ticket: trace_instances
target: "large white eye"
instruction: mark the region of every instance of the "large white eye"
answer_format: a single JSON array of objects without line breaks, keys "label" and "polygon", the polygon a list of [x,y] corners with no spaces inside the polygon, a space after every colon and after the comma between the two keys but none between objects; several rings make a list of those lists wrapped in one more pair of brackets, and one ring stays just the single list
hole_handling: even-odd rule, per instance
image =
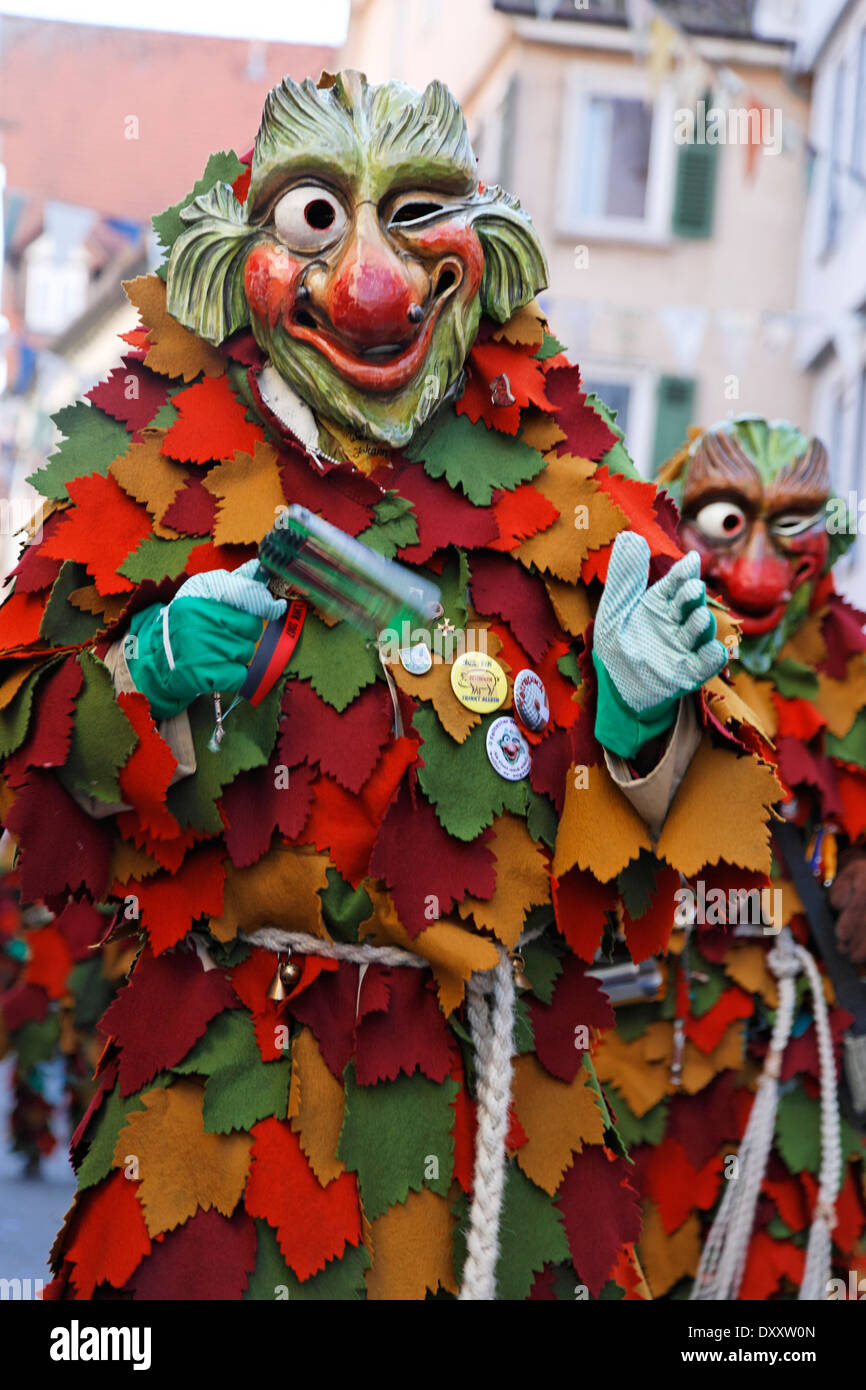
[{"label": "large white eye", "polygon": [[389,226],[404,226],[410,229],[427,223],[447,211],[453,210],[453,206],[449,201],[441,199],[435,194],[420,191],[404,195],[392,210],[389,219]]},{"label": "large white eye", "polygon": [[707,539],[714,541],[735,539],[741,535],[746,525],[746,517],[741,508],[731,501],[717,501],[700,508],[694,519],[696,524]]},{"label": "large white eye", "polygon": [[292,188],[281,197],[274,210],[274,225],[282,241],[291,248],[300,251],[315,251],[329,246],[339,238],[345,229],[347,220],[345,211],[335,195],[321,185],[303,184]]},{"label": "large white eye", "polygon": [[806,532],[824,519],[825,513],[822,508],[807,515],[800,513],[790,513],[777,516],[771,521],[771,530],[782,537],[791,537]]}]

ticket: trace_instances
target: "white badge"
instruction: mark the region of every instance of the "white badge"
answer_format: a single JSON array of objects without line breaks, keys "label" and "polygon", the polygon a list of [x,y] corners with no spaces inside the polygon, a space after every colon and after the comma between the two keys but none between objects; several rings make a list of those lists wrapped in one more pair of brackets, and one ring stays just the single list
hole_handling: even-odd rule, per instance
[{"label": "white badge", "polygon": [[497,773],[506,780],[515,781],[522,779],[528,774],[531,762],[530,750],[525,737],[514,720],[506,716],[495,719],[487,731],[486,748],[489,761]]}]

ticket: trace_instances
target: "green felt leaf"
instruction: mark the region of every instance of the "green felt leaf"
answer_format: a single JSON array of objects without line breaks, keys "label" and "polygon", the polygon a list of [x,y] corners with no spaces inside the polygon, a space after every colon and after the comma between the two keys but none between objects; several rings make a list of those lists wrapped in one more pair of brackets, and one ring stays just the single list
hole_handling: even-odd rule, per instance
[{"label": "green felt leaf", "polygon": [[225,1010],[209,1023],[206,1032],[183,1061],[172,1069],[182,1074],[202,1074],[208,1077],[205,1087],[203,1107],[204,1130],[211,1133],[227,1133],[233,1130],[248,1130],[260,1120],[270,1115],[284,1117],[287,1111],[291,1067],[289,1057],[268,1062],[262,1060],[251,1019],[239,1010]]},{"label": "green felt leaf", "polygon": [[69,602],[69,595],[76,589],[92,585],[94,580],[83,564],[67,560],[63,564],[56,580],[53,585],[40,626],[40,636],[53,646],[74,646],[92,641],[104,621],[100,616],[78,609]]},{"label": "green felt leaf", "polygon": [[616,1011],[616,1026],[617,1032],[626,1043],[630,1043],[642,1036],[650,1025],[658,1020],[659,1015],[657,1007],[650,1003],[637,1003],[631,1005],[618,1007]]},{"label": "green felt leaf", "polygon": [[449,1192],[453,1168],[453,1102],[459,1089],[456,1081],[433,1082],[419,1072],[410,1077],[402,1074],[394,1081],[381,1081],[372,1086],[360,1086],[355,1082],[354,1063],[349,1063],[344,1074],[346,1093],[345,1113],[337,1154],[358,1177],[364,1210],[368,1220],[374,1220],[395,1203],[404,1203],[410,1190],[419,1191],[424,1185],[444,1196]]},{"label": "green felt leaf", "polygon": [[825,735],[825,749],[828,756],[861,767],[866,767],[866,710],[860,710],[857,715],[851,728],[844,738],[838,738],[828,732]]},{"label": "green felt leaf", "polygon": [[[507,1167],[503,1206],[500,1224],[500,1251],[496,1271],[497,1301],[522,1301],[526,1299],[536,1276],[547,1263],[562,1264],[570,1259],[565,1231],[558,1211],[551,1197],[529,1180],[512,1160]],[[459,1221],[454,1233],[454,1267],[458,1283],[462,1282],[462,1275],[466,1254],[466,1234],[468,1227],[468,1201],[462,1192],[451,1209]],[[572,1288],[577,1281],[571,1277]]]},{"label": "green felt leaf", "polygon": [[169,387],[166,401],[157,411],[148,423],[147,428],[167,430],[175,424],[179,417],[179,411],[174,402],[174,397],[188,388],[188,383],[181,380]]},{"label": "green felt leaf", "polygon": [[534,1051],[535,1047],[534,1033],[529,1006],[529,1002],[526,996],[518,994],[515,1001],[514,1022],[514,1046],[516,1055],[523,1055]]},{"label": "green felt leaf", "polygon": [[175,578],[184,570],[190,554],[197,542],[194,538],[165,539],[152,534],[144,538],[118,569],[118,573],[138,584],[147,578],[157,582],[165,578]]},{"label": "green felt leaf", "polygon": [[62,409],[52,418],[63,435],[67,436],[46,463],[27,479],[42,496],[59,500],[68,500],[67,483],[77,477],[97,473],[105,477],[112,462],[129,449],[129,437],[124,424],[117,422],[96,407],[83,401],[79,401]]},{"label": "green felt leaf", "polygon": [[123,797],[118,780],[119,769],[124,766],[138,739],[130,724],[116,700],[113,682],[107,667],[89,651],[83,651],[77,657],[84,679],[77,699],[69,753],[66,763],[58,771],[59,778],[70,792],[78,790],[108,803],[122,803]]},{"label": "green felt leaf", "polygon": [[624,1299],[625,1295],[625,1290],[617,1283],[613,1280],[609,1279],[598,1293],[598,1301],[618,1301]]},{"label": "green felt leaf", "polygon": [[486,739],[489,718],[483,719],[462,744],[456,744],[445,731],[432,707],[424,705],[417,709],[413,721],[414,727],[423,739],[422,757],[425,765],[419,769],[419,780],[425,795],[434,806],[438,819],[449,834],[464,841],[474,840],[504,809],[521,816],[526,814],[530,791],[527,780],[509,782],[497,775],[487,758]]},{"label": "green felt leaf", "polygon": [[543,842],[552,850],[555,846],[558,829],[558,819],[555,807],[548,797],[535,791],[527,783],[527,827],[532,838],[537,842]]},{"label": "green felt leaf", "polygon": [[703,958],[693,947],[689,950],[689,968],[691,972],[707,976],[706,980],[691,979],[689,983],[690,1008],[695,1018],[701,1018],[713,1008],[725,990],[730,986],[723,969],[714,966]]},{"label": "green felt leaf", "polygon": [[544,460],[539,453],[519,439],[487,429],[483,423],[474,424],[466,417],[451,413],[443,417],[436,430],[405,451],[412,459],[422,459],[425,471],[433,478],[444,477],[452,488],[460,488],[475,506],[489,506],[494,489],[511,490],[534,477],[544,468]]},{"label": "green felt leaf", "polygon": [[552,941],[539,939],[524,946],[521,951],[525,964],[525,973],[531,984],[533,993],[546,1004],[551,1003],[555,983],[562,971],[562,960],[553,945]]},{"label": "green felt leaf", "polygon": [[791,699],[798,698],[813,700],[819,695],[819,685],[817,675],[809,666],[792,659],[787,659],[775,663],[773,670],[773,679],[783,697]]},{"label": "green felt leaf", "polygon": [[232,184],[244,171],[244,167],[233,150],[216,152],[210,155],[202,177],[198,180],[189,194],[177,203],[152,218],[152,224],[166,255],[166,261],[157,271],[165,280],[167,272],[167,259],[174,242],[187,227],[180,217],[180,211],[200,195],[208,191],[216,184],[221,182]]},{"label": "green felt leaf", "polygon": [[374,647],[368,647],[366,638],[344,621],[330,628],[309,610],[299,640],[287,669],[290,676],[309,681],[316,692],[322,699],[340,712],[355,700],[362,690],[376,679],[381,667]]},{"label": "green felt leaf", "polygon": [[392,560],[400,548],[416,544],[418,540],[417,522],[412,503],[391,490],[373,509],[375,521],[356,537],[372,549]]},{"label": "green felt leaf", "polygon": [[572,647],[567,652],[557,660],[557,668],[564,677],[576,687],[580,687],[582,683],[582,678],[578,663],[577,655]]},{"label": "green felt leaf", "polygon": [[[808,1096],[799,1081],[794,1080],[785,1094],[780,1096],[777,1110],[775,1131],[778,1150],[790,1172],[797,1173],[806,1170],[815,1175],[819,1174],[821,1159],[821,1104],[819,1099]],[[862,1144],[856,1130],[843,1116],[840,1121],[842,1158],[862,1156]],[[843,1162],[840,1177],[840,1189],[845,1180],[846,1167]]]},{"label": "green felt leaf", "polygon": [[624,433],[616,422],[616,415],[592,392],[587,397],[587,403],[604,421],[617,437],[617,441],[603,456],[599,462],[599,466],[606,466],[611,473],[618,473],[633,478],[641,478],[624,444]]},{"label": "green felt leaf", "polygon": [[98,1183],[108,1175],[113,1166],[113,1157],[119,1135],[131,1114],[145,1109],[143,1097],[155,1089],[163,1089],[171,1082],[170,1072],[160,1074],[138,1093],[126,1098],[121,1097],[119,1084],[103,1102],[95,1117],[91,1120],[86,1133],[88,1147],[86,1155],[78,1167],[77,1184],[79,1192]]},{"label": "green felt leaf", "polygon": [[617,887],[627,911],[632,918],[640,918],[648,910],[656,881],[657,862],[651,851],[641,850],[638,857],[627,864],[617,877]]},{"label": "green felt leaf", "polygon": [[566,351],[566,347],[554,336],[544,329],[542,342],[535,354],[535,360],[544,361],[561,353]]},{"label": "green felt leaf", "polygon": [[59,1039],[59,1015],[55,1012],[51,1012],[41,1021],[29,1020],[13,1033],[17,1070],[26,1080],[28,1072],[40,1063],[49,1061],[56,1055]]},{"label": "green felt leaf", "polygon": [[104,974],[101,955],[96,954],[90,958],[77,963],[70,972],[68,980],[68,991],[74,999],[73,1021],[76,1027],[93,1029],[112,1001],[115,993],[115,986]]},{"label": "green felt leaf", "polygon": [[615,1117],[616,1128],[624,1142],[629,1149],[641,1143],[659,1145],[664,1137],[667,1120],[668,1102],[664,1100],[655,1105],[643,1117],[637,1117],[629,1107],[619,1091],[611,1083],[605,1083],[604,1089]]},{"label": "green felt leaf", "polygon": [[319,1273],[302,1282],[285,1263],[274,1230],[264,1221],[256,1218],[257,1238],[256,1265],[243,1296],[243,1300],[268,1301],[323,1301],[338,1302],[363,1300],[365,1296],[364,1272],[370,1266],[370,1258],[365,1246],[347,1246],[343,1257],[329,1261]]},{"label": "green felt leaf", "polygon": [[241,772],[266,764],[275,740],[280,711],[279,706],[284,682],[280,680],[257,708],[242,700],[226,721],[224,739],[217,753],[207,748],[214,729],[213,703],[209,695],[198,697],[188,708],[196,758],[196,775],[179,781],[168,789],[167,806],[183,827],[193,826],[212,833],[219,833],[225,828],[216,801],[222,794],[223,788]]},{"label": "green felt leaf", "polygon": [[355,889],[344,880],[336,868],[330,867],[326,869],[327,887],[319,890],[323,919],[332,937],[345,942],[358,942],[360,925],[372,914],[372,901],[363,886]]},{"label": "green felt leaf", "polygon": [[37,668],[26,678],[11,702],[0,711],[0,757],[6,757],[21,745],[26,738],[32,709],[33,697],[37,682],[50,667],[46,666]]},{"label": "green felt leaf", "polygon": [[471,577],[471,572],[467,553],[462,549],[450,548],[440,576],[430,575],[431,579],[439,585],[444,614],[455,626],[461,629],[465,628],[468,620],[467,590]]}]

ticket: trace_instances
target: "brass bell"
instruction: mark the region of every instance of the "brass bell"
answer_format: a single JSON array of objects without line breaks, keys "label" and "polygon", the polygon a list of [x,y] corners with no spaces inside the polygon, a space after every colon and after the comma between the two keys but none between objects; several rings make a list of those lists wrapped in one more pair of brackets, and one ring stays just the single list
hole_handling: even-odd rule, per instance
[{"label": "brass bell", "polygon": [[525,961],[523,956],[518,951],[511,954],[511,961],[514,984],[517,989],[527,989],[531,988],[531,983],[525,972]]},{"label": "brass bell", "polygon": [[296,961],[291,959],[278,962],[275,974],[267,992],[267,997],[276,1002],[282,1002],[294,988],[302,974],[302,966]]}]

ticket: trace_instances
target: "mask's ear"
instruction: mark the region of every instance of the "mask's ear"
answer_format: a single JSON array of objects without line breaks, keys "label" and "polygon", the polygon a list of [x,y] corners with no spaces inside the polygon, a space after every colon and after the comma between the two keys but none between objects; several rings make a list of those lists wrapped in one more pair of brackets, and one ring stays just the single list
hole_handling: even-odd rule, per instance
[{"label": "mask's ear", "polygon": [[490,186],[480,196],[480,205],[473,219],[473,226],[480,240],[484,254],[484,268],[480,296],[482,312],[499,322],[505,322],[548,285],[548,269],[543,249],[527,213],[522,210],[517,198],[496,186]]},{"label": "mask's ear", "polygon": [[182,325],[215,346],[251,320],[244,292],[243,271],[247,256],[254,245],[263,238],[258,229],[247,224],[245,207],[238,202],[230,185],[221,182],[181,210],[180,217],[190,226],[175,241],[171,251],[167,276],[167,310]]}]

